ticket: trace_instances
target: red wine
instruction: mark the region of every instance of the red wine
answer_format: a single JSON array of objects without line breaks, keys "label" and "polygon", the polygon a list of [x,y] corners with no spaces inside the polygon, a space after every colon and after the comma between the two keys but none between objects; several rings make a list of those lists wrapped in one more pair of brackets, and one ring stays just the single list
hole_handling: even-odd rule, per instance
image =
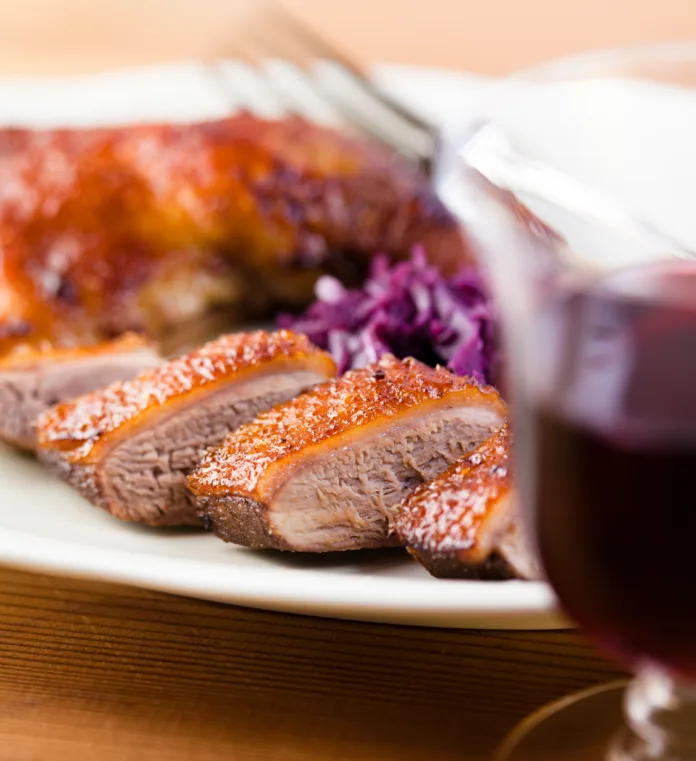
[{"label": "red wine", "polygon": [[544,372],[522,409],[536,440],[533,492],[527,506],[533,508],[536,534],[546,571],[567,611],[613,655],[632,665],[644,661],[656,662],[684,676],[696,679],[696,264],[637,270],[583,292],[567,293],[542,314],[539,325],[544,340],[537,339],[540,372]]},{"label": "red wine", "polygon": [[686,675],[696,675],[696,449],[642,448],[636,451],[626,450],[599,435],[542,412],[538,419],[539,472],[538,501],[538,538],[546,571],[570,614],[599,638],[603,646],[632,662],[647,657]]}]

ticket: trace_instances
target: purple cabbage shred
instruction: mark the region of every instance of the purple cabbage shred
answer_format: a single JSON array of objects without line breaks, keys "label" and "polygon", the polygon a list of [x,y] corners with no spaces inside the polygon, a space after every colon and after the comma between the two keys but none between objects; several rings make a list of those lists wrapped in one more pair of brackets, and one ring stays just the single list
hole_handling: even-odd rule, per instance
[{"label": "purple cabbage shred", "polygon": [[469,268],[454,276],[446,278],[434,267],[428,264],[422,248],[415,248],[409,260],[390,265],[388,258],[382,254],[374,258],[369,276],[360,289],[348,290],[335,278],[328,276],[320,278],[315,288],[316,300],[301,316],[283,315],[278,318],[279,326],[306,334],[314,344],[331,352],[340,372],[363,366],[390,352],[401,358],[412,356],[430,365],[443,364],[458,375],[471,375],[484,382],[495,382],[498,357],[497,324],[491,302],[479,272]]}]

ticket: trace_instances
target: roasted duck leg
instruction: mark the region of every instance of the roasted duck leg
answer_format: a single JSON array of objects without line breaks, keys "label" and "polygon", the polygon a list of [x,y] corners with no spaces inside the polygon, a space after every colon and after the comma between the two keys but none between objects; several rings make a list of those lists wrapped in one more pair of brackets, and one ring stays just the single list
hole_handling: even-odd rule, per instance
[{"label": "roasted duck leg", "polygon": [[422,243],[430,258],[447,270],[458,268],[469,255],[461,233],[424,178],[403,167],[382,149],[296,118],[268,122],[243,114],[214,122],[183,125],[140,125],[107,129],[41,131],[0,129],[0,356],[18,344],[48,342],[59,347],[94,343],[132,329],[174,346],[199,341],[207,326],[219,332],[237,317],[263,314],[272,305],[301,305],[310,300],[317,275],[330,270],[348,281],[360,275],[373,252],[385,251],[398,258],[408,255],[413,244]]}]

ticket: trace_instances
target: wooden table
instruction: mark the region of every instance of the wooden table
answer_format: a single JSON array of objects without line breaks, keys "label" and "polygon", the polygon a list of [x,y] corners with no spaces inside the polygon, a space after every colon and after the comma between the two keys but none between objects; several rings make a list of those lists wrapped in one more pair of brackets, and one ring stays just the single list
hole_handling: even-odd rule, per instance
[{"label": "wooden table", "polygon": [[457,631],[344,622],[243,609],[106,584],[60,579],[7,570],[0,570],[0,761],[251,761],[270,759],[288,761],[391,761],[485,761],[502,735],[530,711],[563,693],[614,678],[616,670],[596,656],[581,636],[571,632]]}]

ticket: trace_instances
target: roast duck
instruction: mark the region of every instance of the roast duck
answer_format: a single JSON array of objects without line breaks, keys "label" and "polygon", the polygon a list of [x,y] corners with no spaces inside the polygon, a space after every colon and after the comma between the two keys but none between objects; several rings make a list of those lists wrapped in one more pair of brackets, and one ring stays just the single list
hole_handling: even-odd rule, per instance
[{"label": "roast duck", "polygon": [[[133,351],[132,343],[111,345],[110,350],[89,348],[132,331],[153,340],[164,353],[199,343],[244,319],[269,316],[278,307],[301,307],[311,300],[317,275],[330,271],[348,282],[360,279],[374,252],[386,252],[397,258],[406,257],[417,242],[444,271],[453,271],[470,257],[460,229],[421,175],[401,164],[383,148],[297,118],[268,122],[245,113],[217,121],[194,124],[140,125],[106,129],[0,130],[0,405],[1,435],[22,445],[33,445],[31,422],[46,405],[85,391],[91,377],[94,389],[119,376],[126,378],[152,363],[152,351]],[[44,354],[51,378],[34,378]],[[129,355],[121,363],[114,354],[122,349]],[[77,372],[60,367],[78,361]]]},{"label": "roast duck", "polygon": [[[244,113],[221,121],[186,125],[148,125],[109,129],[40,131],[5,129],[0,135],[0,437],[37,452],[38,457],[89,501],[121,519],[157,526],[203,525],[225,540],[252,547],[319,552],[404,545],[436,575],[535,577],[536,571],[518,526],[508,466],[507,406],[494,388],[415,361],[388,356],[337,378],[334,361],[304,336],[287,331],[222,334],[241,320],[267,317],[279,308],[300,308],[311,300],[317,276],[330,272],[348,283],[360,280],[376,251],[404,259],[418,243],[445,274],[472,260],[463,232],[423,178],[378,147],[295,118],[271,122]],[[443,494],[452,508],[442,517]],[[190,351],[212,334],[218,337]]]},{"label": "roast duck", "polygon": [[254,548],[317,552],[352,550],[404,545],[435,575],[490,578],[535,577],[537,572],[518,525],[510,469],[506,405],[494,388],[411,359],[400,360],[391,355],[338,377],[331,357],[291,331],[231,333],[135,377],[57,405],[38,419],[38,457],[90,501],[121,519],[158,526],[203,525],[224,540]]}]

